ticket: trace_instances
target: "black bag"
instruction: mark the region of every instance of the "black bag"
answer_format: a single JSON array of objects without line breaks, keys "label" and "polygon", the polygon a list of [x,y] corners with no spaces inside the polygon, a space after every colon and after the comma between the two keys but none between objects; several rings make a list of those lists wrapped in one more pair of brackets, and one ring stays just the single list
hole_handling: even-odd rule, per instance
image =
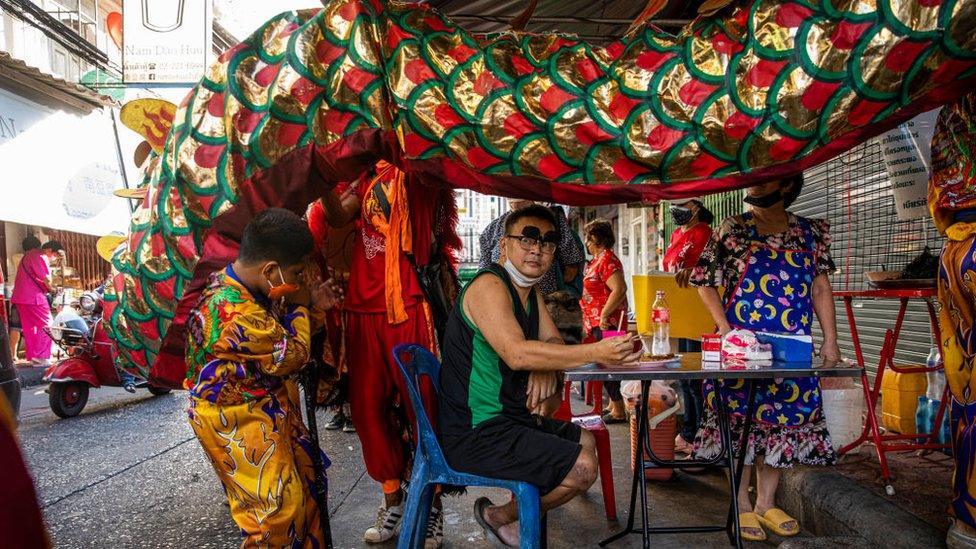
[{"label": "black bag", "polygon": [[[415,272],[422,291],[431,309],[431,314],[438,341],[442,341],[453,302],[446,289],[448,284],[454,281],[451,287],[458,288],[456,275],[447,263],[438,255],[432,256],[430,262],[426,265],[418,265],[412,254],[406,254]],[[444,280],[448,276],[452,280]]]}]

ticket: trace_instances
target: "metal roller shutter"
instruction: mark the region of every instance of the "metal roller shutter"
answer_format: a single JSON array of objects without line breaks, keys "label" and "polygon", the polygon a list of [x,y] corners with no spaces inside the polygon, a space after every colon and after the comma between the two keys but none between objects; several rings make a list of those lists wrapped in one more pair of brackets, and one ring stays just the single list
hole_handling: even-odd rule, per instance
[{"label": "metal roller shutter", "polygon": [[[830,224],[833,241],[831,251],[838,270],[831,278],[834,290],[854,290],[869,289],[863,272],[877,270],[900,270],[927,246],[937,255],[943,242],[929,218],[898,222],[895,214],[894,203],[878,140],[871,140],[825,163],[805,172],[805,186],[800,196],[790,209],[800,215],[812,218],[826,218]],[[893,327],[898,307],[897,300],[855,302],[855,313],[867,367],[873,372],[876,368],[885,330]],[[911,302],[904,322],[895,358],[897,364],[911,363],[923,364],[933,343],[925,306],[919,301]],[[847,357],[854,358],[846,314],[841,301],[837,303],[837,323],[842,354]]]}]

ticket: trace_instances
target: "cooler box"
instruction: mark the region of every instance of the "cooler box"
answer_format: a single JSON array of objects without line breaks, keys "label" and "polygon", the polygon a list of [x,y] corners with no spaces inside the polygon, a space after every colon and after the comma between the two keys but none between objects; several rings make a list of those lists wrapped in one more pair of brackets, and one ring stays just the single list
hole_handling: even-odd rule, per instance
[{"label": "cooler box", "polygon": [[[919,396],[924,396],[927,388],[927,381],[925,372],[904,374],[889,370],[885,372],[881,386],[882,424],[885,429],[902,434],[916,434],[916,414]],[[900,367],[912,367],[904,365]]]},{"label": "cooler box", "polygon": [[[655,427],[648,430],[648,439],[656,457],[665,460],[671,460],[675,459],[674,444],[677,433],[677,423],[674,413],[659,422]],[[670,479],[674,473],[672,468],[658,467],[660,468],[644,469],[645,479],[665,481]],[[637,430],[637,415],[633,412],[630,416],[631,465],[636,461],[638,447]],[[654,406],[648,406],[649,419],[662,412]],[[649,457],[645,451],[645,458]]]},{"label": "cooler box", "polygon": [[773,360],[803,362],[811,360],[813,353],[813,340],[811,335],[797,335],[760,332],[756,332],[756,338],[761,343],[772,345],[772,352]]}]

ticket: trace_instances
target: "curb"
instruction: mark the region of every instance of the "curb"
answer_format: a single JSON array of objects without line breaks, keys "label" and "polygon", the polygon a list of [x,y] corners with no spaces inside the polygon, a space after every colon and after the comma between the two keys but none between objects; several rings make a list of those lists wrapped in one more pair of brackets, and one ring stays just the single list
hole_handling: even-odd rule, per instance
[{"label": "curb", "polygon": [[31,387],[42,384],[43,374],[47,367],[42,366],[38,367],[17,367],[17,374],[23,388]]},{"label": "curb", "polygon": [[798,519],[804,529],[818,536],[860,537],[872,546],[892,548],[945,547],[945,537],[938,529],[887,500],[858,485],[842,475],[827,470],[811,469],[796,469],[784,472],[776,498],[785,511]]}]

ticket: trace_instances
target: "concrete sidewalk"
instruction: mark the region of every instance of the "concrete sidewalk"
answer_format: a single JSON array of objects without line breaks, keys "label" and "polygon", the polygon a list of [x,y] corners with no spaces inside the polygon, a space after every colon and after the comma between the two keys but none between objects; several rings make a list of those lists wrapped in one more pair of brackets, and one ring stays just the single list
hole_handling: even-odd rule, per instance
[{"label": "concrete sidewalk", "polygon": [[[794,539],[780,538],[770,533],[765,543],[748,543],[750,547],[777,546],[799,548],[828,547],[944,547],[944,533],[919,518],[830,469],[794,470],[783,477],[778,503],[801,522],[804,531]],[[330,504],[333,514],[333,532],[337,547],[368,547],[361,540],[362,533],[373,521],[381,498],[379,486],[364,473],[358,438],[353,434],[323,431],[323,446],[327,448],[333,461],[330,471]],[[605,520],[602,494],[598,480],[586,495],[551,513],[549,520],[550,547],[596,547],[599,541],[622,528],[627,518],[631,479],[628,424],[610,425],[615,487],[619,522]],[[728,510],[728,490],[724,472],[712,471],[695,475],[678,472],[668,482],[650,482],[649,493],[652,526],[724,524]],[[471,514],[474,500],[484,494],[498,503],[508,498],[507,492],[472,488],[462,496],[445,498],[445,547],[498,547],[489,541]],[[713,534],[659,535],[652,540],[655,547],[729,547],[725,533]],[[640,547],[640,536],[633,535],[615,543],[611,547]],[[574,395],[574,408],[584,408]]]},{"label": "concrete sidewalk", "polygon": [[16,366],[18,376],[21,382],[21,386],[25,388],[35,386],[41,384],[44,372],[47,368],[47,366]]},{"label": "concrete sidewalk", "polygon": [[[364,471],[358,438],[355,434],[323,431],[323,445],[330,454],[333,464],[329,470],[333,533],[337,548],[372,547],[361,541],[363,531],[373,523],[381,497],[380,487]],[[619,521],[606,521],[599,480],[586,495],[552,512],[549,517],[549,546],[553,548],[578,547],[596,547],[599,541],[622,528],[626,522],[631,480],[629,465],[629,428],[625,425],[611,425],[615,488]],[[724,475],[717,473],[690,475],[679,473],[668,482],[653,482],[649,490],[652,525],[715,525],[724,524],[728,508],[727,485]],[[445,547],[500,547],[486,539],[484,531],[473,518],[472,510],[475,499],[485,494],[496,502],[505,502],[510,495],[506,491],[471,488],[463,496],[445,497]],[[690,547],[729,547],[729,541],[724,533],[712,534],[666,535],[654,536],[654,547],[682,549]],[[640,536],[633,535],[616,543],[611,547],[641,547]],[[774,547],[782,540],[772,536],[767,543],[749,545],[755,547]],[[378,547],[395,547],[391,542]]]}]

